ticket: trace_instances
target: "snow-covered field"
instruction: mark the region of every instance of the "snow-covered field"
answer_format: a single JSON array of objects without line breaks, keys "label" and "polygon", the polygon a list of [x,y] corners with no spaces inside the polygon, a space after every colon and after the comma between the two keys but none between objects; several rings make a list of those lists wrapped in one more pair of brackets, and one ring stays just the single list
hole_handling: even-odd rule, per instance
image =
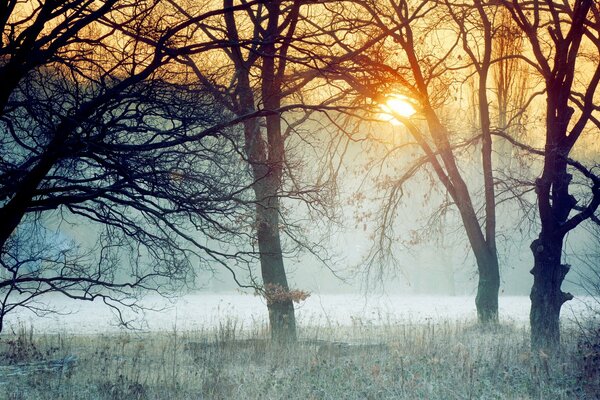
[{"label": "snow-covered field", "polygon": [[[314,294],[296,307],[298,324],[328,326],[377,325],[400,323],[420,323],[446,321],[475,321],[476,315],[473,297],[377,295],[366,296],[357,294]],[[234,321],[238,328],[251,328],[255,326],[264,326],[268,318],[266,307],[263,299],[249,294],[233,293],[204,293],[184,295],[172,303],[158,296],[148,296],[142,302],[145,306],[164,310],[158,311],[145,311],[143,315],[127,314],[128,318],[136,318],[136,326],[146,331],[191,331],[217,328],[221,324]],[[33,327],[36,333],[114,333],[120,330],[114,314],[103,303],[74,301],[58,296],[52,296],[45,301],[61,313],[39,317],[26,310],[15,311],[7,316],[7,332],[19,326]],[[530,304],[529,298],[525,296],[506,296],[499,299],[501,321],[522,324],[527,324]],[[576,299],[563,306],[562,319],[567,321],[586,313],[585,299]]]}]

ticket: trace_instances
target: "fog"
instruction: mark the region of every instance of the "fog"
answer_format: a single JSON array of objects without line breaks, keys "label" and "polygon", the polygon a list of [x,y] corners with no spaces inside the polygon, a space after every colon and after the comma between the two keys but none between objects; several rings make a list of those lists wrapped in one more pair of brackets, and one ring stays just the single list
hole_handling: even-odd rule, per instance
[{"label": "fog", "polygon": [[[24,327],[48,334],[112,334],[122,332],[211,332],[231,323],[237,329],[248,334],[266,329],[269,320],[264,299],[253,294],[237,292],[223,292],[217,293],[202,292],[175,297],[170,300],[154,295],[145,295],[140,304],[146,308],[137,312],[124,309],[124,318],[129,324],[128,329],[123,326],[109,308],[99,302],[73,302],[61,296],[51,295],[44,299],[61,312],[40,317],[27,310],[18,310],[11,315],[7,328],[15,332]],[[302,327],[344,328],[379,327],[402,325],[437,324],[474,324],[477,318],[472,296],[452,296],[373,294],[367,296],[355,294],[327,294],[313,293],[307,300],[296,306],[296,317]],[[525,296],[501,296],[499,304],[500,322],[522,328],[527,325],[529,317],[529,299]],[[566,305],[562,315],[565,326],[570,326],[588,313],[592,299],[584,296]]]},{"label": "fog", "polygon": [[[381,210],[389,199],[381,188],[381,182],[401,175],[419,153],[414,148],[403,149],[390,157],[387,153],[391,148],[404,146],[411,140],[402,127],[378,124],[364,128],[358,140],[350,141],[344,155],[336,154],[341,167],[336,177],[338,190],[336,204],[338,214],[335,221],[321,220],[317,225],[300,202],[284,198],[283,203],[291,213],[291,220],[305,221],[307,236],[321,238],[320,244],[325,249],[328,260],[325,264],[306,250],[285,259],[290,286],[318,294],[346,293],[367,294],[467,296],[474,296],[477,288],[477,266],[458,212],[437,179],[425,168],[407,181],[393,220],[393,235],[389,248],[383,249],[385,260],[372,258],[372,253],[379,249],[376,236],[382,222]],[[530,246],[539,228],[536,218],[535,194],[528,192],[518,200],[499,201],[497,214],[498,246],[501,279],[500,296],[528,296],[534,279],[529,272],[534,264]],[[568,235],[565,256],[572,267],[572,272],[563,285],[564,290],[580,295],[586,295],[579,278],[593,265],[584,256],[597,250],[596,237],[584,227]],[[209,273],[200,273],[195,290],[203,293],[238,291],[229,272],[218,269]],[[521,176],[528,177],[530,188],[541,166],[538,159],[519,159],[522,155],[508,152],[505,159],[497,157],[499,175],[504,176],[509,168],[519,168]],[[481,150],[477,147],[459,157],[464,173],[471,185],[475,200],[482,201],[478,193],[483,185],[478,157]],[[314,145],[303,144],[299,152],[312,165],[318,165]],[[499,140],[495,146],[507,148],[506,144]],[[319,126],[320,121],[313,121],[314,126]],[[304,179],[311,181],[310,173]]]},{"label": "fog", "polygon": [[[282,202],[290,221],[299,222],[308,241],[318,238],[317,243],[322,249],[315,255],[304,249],[286,254],[285,265],[291,287],[307,291],[313,294],[404,295],[474,296],[477,288],[477,266],[458,213],[439,182],[425,167],[403,185],[403,195],[398,202],[391,232],[389,249],[378,247],[376,236],[382,223],[381,210],[389,200],[380,183],[400,176],[420,152],[410,145],[410,138],[403,127],[380,123],[363,125],[359,134],[347,142],[347,149],[343,152],[328,153],[323,150],[328,141],[339,140],[341,132],[322,129],[325,121],[318,119],[307,122],[305,130],[317,140],[309,142],[291,140],[292,153],[308,167],[302,170],[304,181],[309,182],[321,173],[323,156],[329,157],[340,166],[336,174],[335,218],[330,220],[310,214],[302,201],[283,197]],[[527,296],[534,280],[529,272],[534,262],[529,245],[536,236],[538,227],[535,215],[535,196],[525,192],[520,201],[498,202],[497,222],[501,281],[500,296]],[[90,250],[97,244],[100,226],[66,213],[47,213],[44,222],[53,243],[63,246],[75,245]],[[230,272],[217,263],[191,259],[195,277],[181,293],[229,293],[238,291],[249,293],[253,290],[240,290]],[[581,286],[580,278],[592,265],[585,260],[585,254],[597,250],[596,237],[585,229],[580,229],[568,235],[565,255],[574,268],[562,288],[578,295],[587,294]],[[476,201],[481,201],[482,178],[478,159],[480,149],[476,147],[459,155],[459,161]],[[538,159],[519,159],[519,154],[509,153],[503,158],[498,156],[496,169],[505,175],[509,163],[532,182],[541,167]],[[238,280],[246,285],[261,274],[257,261],[236,271]],[[224,250],[223,244],[197,235],[197,240],[216,250]],[[382,250],[383,258],[372,257],[376,250]],[[497,147],[508,147],[499,140]],[[531,208],[523,210],[523,202]]]}]

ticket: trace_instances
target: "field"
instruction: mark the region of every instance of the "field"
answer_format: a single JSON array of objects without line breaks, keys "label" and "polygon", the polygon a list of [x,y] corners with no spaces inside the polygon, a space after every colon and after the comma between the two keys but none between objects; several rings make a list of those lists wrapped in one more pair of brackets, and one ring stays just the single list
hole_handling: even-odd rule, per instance
[{"label": "field", "polygon": [[506,324],[485,328],[466,322],[371,325],[356,323],[351,326],[305,326],[300,329],[300,342],[294,345],[272,345],[266,339],[267,333],[264,327],[242,330],[236,320],[228,319],[212,330],[189,332],[136,333],[95,335],[39,335],[23,327],[13,334],[0,337],[0,398],[6,399],[366,399],[594,399],[600,396],[597,351],[583,343],[579,329],[563,331],[564,345],[561,354],[530,353],[527,329],[516,325]]}]

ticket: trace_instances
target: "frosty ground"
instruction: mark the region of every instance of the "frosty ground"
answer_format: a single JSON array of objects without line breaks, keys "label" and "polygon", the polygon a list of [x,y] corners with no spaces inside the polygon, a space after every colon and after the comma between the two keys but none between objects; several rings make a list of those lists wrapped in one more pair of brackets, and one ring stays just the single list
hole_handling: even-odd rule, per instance
[{"label": "frosty ground", "polygon": [[[355,324],[378,325],[400,323],[421,323],[451,321],[465,321],[469,323],[476,321],[476,311],[473,296],[431,296],[338,294],[313,294],[305,301],[295,306],[299,326],[351,326]],[[138,314],[125,310],[125,319],[132,322],[132,326],[145,332],[166,331],[198,331],[217,328],[226,320],[234,320],[243,329],[266,325],[268,317],[264,299],[249,293],[228,292],[224,293],[199,293],[182,296],[171,301],[159,296],[145,296],[140,303],[148,309]],[[118,333],[123,330],[113,314],[102,302],[77,302],[58,295],[44,298],[45,303],[59,312],[41,318],[26,310],[15,311],[8,316],[6,323],[10,329],[15,330],[21,326],[32,327],[35,332],[62,334],[83,334]],[[500,296],[499,303],[501,322],[520,326],[528,323],[530,304],[528,296]],[[562,318],[567,324],[576,318],[584,316],[592,299],[579,297],[564,306]]]},{"label": "frosty ground", "polygon": [[[142,331],[121,330],[109,322],[111,315],[93,305],[79,304],[77,313],[42,319],[29,318],[13,322],[12,333],[0,338],[0,398],[14,399],[413,399],[593,399],[598,397],[599,371],[577,321],[565,315],[562,352],[557,354],[533,353],[529,350],[529,334],[526,323],[527,297],[501,298],[500,306],[505,315],[498,326],[482,327],[476,324],[472,299],[463,298],[383,296],[366,300],[360,296],[340,295],[314,296],[299,308],[299,343],[283,345],[270,344],[261,299],[248,295],[228,294],[186,296],[171,308],[154,315]],[[584,307],[573,302],[572,316],[583,316]],[[148,303],[160,301],[156,298],[147,298]]]}]

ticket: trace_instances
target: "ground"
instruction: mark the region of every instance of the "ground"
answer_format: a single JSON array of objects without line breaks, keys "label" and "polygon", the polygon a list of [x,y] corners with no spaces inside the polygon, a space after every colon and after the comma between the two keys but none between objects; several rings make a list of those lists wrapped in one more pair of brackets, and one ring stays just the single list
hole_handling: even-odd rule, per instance
[{"label": "ground", "polygon": [[0,337],[0,389],[0,398],[5,399],[546,399],[598,399],[598,366],[590,357],[590,348],[582,345],[578,332],[565,332],[563,351],[559,354],[533,354],[529,351],[528,330],[508,324],[485,328],[469,323],[445,323],[435,324],[403,324],[382,326],[356,325],[351,327],[313,326],[300,329],[301,341],[295,345],[271,345],[266,339],[268,333],[260,330],[239,331],[234,324],[226,323],[213,331],[102,335],[33,335],[25,329]]}]

